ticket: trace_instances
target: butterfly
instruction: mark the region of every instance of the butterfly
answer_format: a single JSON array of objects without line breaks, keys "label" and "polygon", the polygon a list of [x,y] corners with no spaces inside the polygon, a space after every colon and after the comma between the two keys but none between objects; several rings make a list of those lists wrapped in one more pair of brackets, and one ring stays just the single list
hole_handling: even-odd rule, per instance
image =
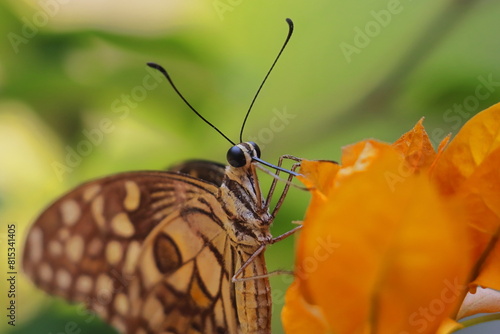
[{"label": "butterfly", "polygon": [[[261,160],[259,147],[254,142],[242,142],[231,147],[227,154],[228,166],[208,161],[194,160],[175,166],[167,171],[148,171],[126,172],[88,182],[65,194],[46,209],[34,223],[28,233],[23,260],[24,271],[40,289],[74,302],[82,302],[121,332],[128,333],[269,333],[272,303],[264,253],[266,246],[291,235],[298,227],[276,238],[272,237],[269,228],[287,192],[297,164],[290,171],[280,167],[283,159],[289,158],[300,163],[300,159],[283,155],[276,166]],[[274,168],[276,172],[267,197],[262,195],[256,171],[263,165]],[[289,173],[288,181],[272,212],[269,208],[280,170]],[[164,69],[157,64],[148,64],[163,73],[179,95],[195,113],[230,141],[227,137],[194,110],[179,92]],[[291,34],[293,26],[288,20],[290,31],[279,57]]]}]

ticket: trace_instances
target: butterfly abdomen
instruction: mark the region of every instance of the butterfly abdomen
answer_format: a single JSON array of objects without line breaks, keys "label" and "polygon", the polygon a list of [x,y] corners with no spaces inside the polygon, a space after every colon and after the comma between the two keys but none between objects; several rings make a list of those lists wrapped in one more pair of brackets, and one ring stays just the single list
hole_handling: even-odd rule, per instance
[{"label": "butterfly abdomen", "polygon": [[[241,321],[241,333],[264,334],[270,333],[272,300],[271,301],[270,287],[269,282],[267,277],[263,277],[258,279],[246,280],[235,283],[236,295],[237,301],[245,306],[238,309],[238,317]],[[243,272],[243,277],[253,277],[267,274],[265,263],[264,255],[260,254]],[[248,255],[244,255],[238,262],[244,263]]]}]

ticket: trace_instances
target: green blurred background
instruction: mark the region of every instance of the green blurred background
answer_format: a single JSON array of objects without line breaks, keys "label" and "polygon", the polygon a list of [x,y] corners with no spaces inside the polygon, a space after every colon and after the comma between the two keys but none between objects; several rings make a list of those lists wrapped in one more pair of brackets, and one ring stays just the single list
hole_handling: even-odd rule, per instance
[{"label": "green blurred background", "polygon": [[[294,2],[282,0],[137,1],[3,0],[0,5],[0,181],[0,243],[1,309],[5,310],[6,236],[8,224],[16,224],[18,267],[26,229],[41,210],[57,197],[85,180],[127,170],[158,169],[189,158],[199,158],[224,162],[228,143],[189,111],[163,79],[160,84],[145,66],[148,61],[158,62],[167,68],[180,90],[197,109],[236,142],[245,111],[288,32],[285,17],[295,20],[295,34],[257,101],[248,122],[243,139],[255,141],[261,145],[264,160],[275,162],[282,153],[313,159],[340,159],[341,146],[371,137],[393,142],[425,115],[425,125],[435,144],[449,132],[455,133],[469,117],[500,100],[500,23],[500,1],[395,0]],[[7,326],[5,311],[1,312],[0,333],[65,333],[74,329],[64,327],[73,320],[82,333],[114,333],[110,327],[37,290],[20,272],[18,276],[16,327]],[[275,236],[290,229],[292,220],[302,220],[309,195],[293,188],[272,230]],[[293,242],[292,238],[267,249],[268,269],[291,269],[293,264]],[[279,316],[290,277],[272,277],[274,306],[273,333],[282,332]],[[493,333],[492,324],[462,331],[466,333]],[[70,150],[81,151],[80,159],[66,160]],[[263,183],[268,185],[269,177],[262,175]],[[86,146],[91,132],[94,142]]]}]

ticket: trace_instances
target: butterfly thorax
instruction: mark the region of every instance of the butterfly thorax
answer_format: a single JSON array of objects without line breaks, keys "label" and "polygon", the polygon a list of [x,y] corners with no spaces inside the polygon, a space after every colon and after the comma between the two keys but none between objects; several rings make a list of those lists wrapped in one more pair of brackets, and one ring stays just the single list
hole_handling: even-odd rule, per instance
[{"label": "butterfly thorax", "polygon": [[221,186],[219,189],[219,200],[228,217],[232,225],[227,227],[232,240],[241,245],[258,246],[269,241],[272,237],[269,231],[272,218],[267,208],[265,208],[254,164],[248,166],[236,168],[227,165],[225,175]]}]

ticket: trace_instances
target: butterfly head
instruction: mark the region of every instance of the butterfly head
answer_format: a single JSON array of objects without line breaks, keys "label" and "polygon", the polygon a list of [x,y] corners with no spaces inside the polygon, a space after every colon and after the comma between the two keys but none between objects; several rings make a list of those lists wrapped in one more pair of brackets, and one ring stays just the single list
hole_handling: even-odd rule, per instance
[{"label": "butterfly head", "polygon": [[239,144],[235,145],[228,150],[227,155],[227,160],[230,166],[237,168],[247,166],[252,163],[255,158],[260,159],[260,149],[255,142],[244,142]]}]

